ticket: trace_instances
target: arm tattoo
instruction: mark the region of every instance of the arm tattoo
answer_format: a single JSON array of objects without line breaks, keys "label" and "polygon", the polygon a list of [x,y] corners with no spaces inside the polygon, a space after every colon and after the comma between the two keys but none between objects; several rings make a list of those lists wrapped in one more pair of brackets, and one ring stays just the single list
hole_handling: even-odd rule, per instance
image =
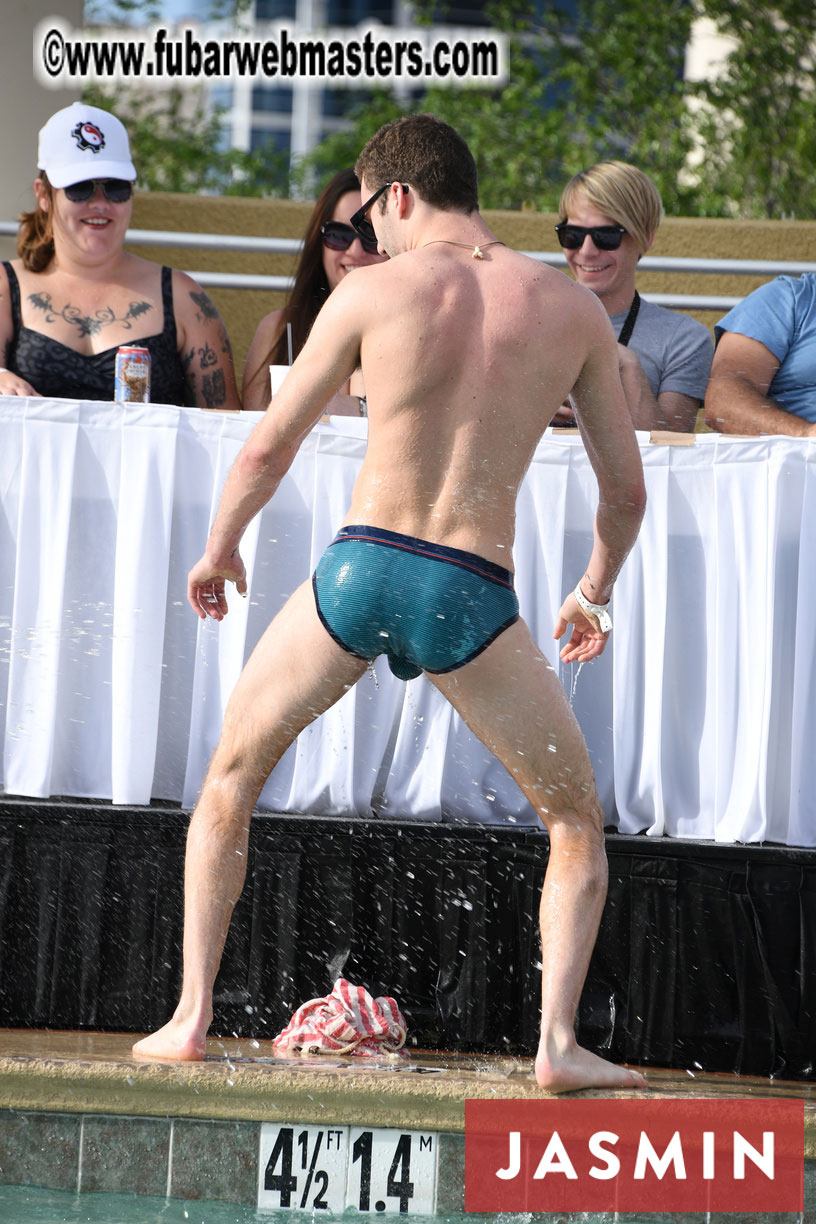
[{"label": "arm tattoo", "polygon": [[34,308],[44,313],[46,323],[51,324],[60,318],[78,329],[79,338],[98,334],[103,328],[119,322],[126,330],[132,330],[133,322],[152,309],[153,305],[147,301],[131,301],[127,311],[123,316],[117,316],[115,310],[109,306],[96,310],[93,315],[85,315],[77,308],[68,303],[60,309],[56,308],[49,293],[39,292],[28,295],[28,300]]},{"label": "arm tattoo", "polygon": [[209,374],[205,374],[202,379],[202,392],[207,409],[220,408],[226,401],[226,382],[223,370],[219,368]]},{"label": "arm tattoo", "polygon": [[200,362],[201,370],[218,364],[218,358],[214,350],[207,344],[203,348],[199,348],[198,351],[200,358]]},{"label": "arm tattoo", "polygon": [[191,298],[198,308],[196,316],[199,321],[203,319],[215,319],[219,317],[218,312],[216,308],[207,294],[203,292],[198,293],[190,291]]}]

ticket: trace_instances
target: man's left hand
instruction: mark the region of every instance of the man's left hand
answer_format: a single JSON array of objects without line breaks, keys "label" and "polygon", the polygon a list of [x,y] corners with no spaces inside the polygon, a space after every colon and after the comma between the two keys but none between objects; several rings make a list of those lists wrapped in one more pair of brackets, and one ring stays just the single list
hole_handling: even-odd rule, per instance
[{"label": "man's left hand", "polygon": [[573,631],[569,641],[560,651],[560,657],[563,662],[587,662],[599,656],[604,649],[610,634],[601,631],[598,619],[583,611],[574,596],[570,593],[565,600],[560,610],[553,635],[556,640],[561,638],[567,631],[569,625],[573,625]]}]

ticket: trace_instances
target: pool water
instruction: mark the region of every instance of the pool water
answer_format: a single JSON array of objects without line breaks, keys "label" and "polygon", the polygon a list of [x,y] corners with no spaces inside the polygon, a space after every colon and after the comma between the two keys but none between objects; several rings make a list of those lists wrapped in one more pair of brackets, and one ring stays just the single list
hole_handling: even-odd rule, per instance
[{"label": "pool water", "polygon": [[250,1208],[224,1203],[204,1203],[129,1194],[89,1193],[77,1194],[73,1192],[20,1186],[0,1186],[0,1221],[4,1224],[255,1224],[262,1219],[271,1224],[271,1213],[263,1215]]},{"label": "pool water", "polygon": [[[305,1224],[313,1220],[328,1224],[342,1220],[343,1224],[364,1220],[366,1216],[352,1211],[339,1217],[325,1212],[258,1211],[254,1208],[222,1203],[189,1201],[128,1194],[82,1193],[18,1186],[0,1186],[0,1223],[5,1224]],[[534,1217],[529,1213],[472,1214],[441,1216],[394,1215],[378,1218],[403,1224],[529,1224]],[[587,1224],[594,1218],[600,1221],[604,1216],[583,1216]]]}]

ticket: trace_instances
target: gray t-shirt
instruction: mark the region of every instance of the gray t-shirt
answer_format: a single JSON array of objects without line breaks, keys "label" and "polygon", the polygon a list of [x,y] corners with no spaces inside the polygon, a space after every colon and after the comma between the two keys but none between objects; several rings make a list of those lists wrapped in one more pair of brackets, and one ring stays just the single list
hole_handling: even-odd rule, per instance
[{"label": "gray t-shirt", "polygon": [[[654,304],[641,298],[640,307],[629,345],[638,357],[654,396],[664,391],[678,392],[703,401],[713,358],[713,342],[710,332],[703,324],[689,316]],[[615,335],[619,335],[628,313],[624,312],[610,316]]]}]

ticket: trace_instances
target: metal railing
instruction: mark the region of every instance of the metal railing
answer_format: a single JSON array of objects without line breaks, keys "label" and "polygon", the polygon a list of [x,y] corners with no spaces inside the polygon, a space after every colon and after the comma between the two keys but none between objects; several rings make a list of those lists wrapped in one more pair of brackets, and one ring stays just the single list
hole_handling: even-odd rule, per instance
[{"label": "metal railing", "polygon": [[[664,272],[688,274],[741,275],[770,279],[778,275],[799,275],[816,272],[816,262],[796,261],[754,260],[643,256],[637,267],[642,272]],[[642,293],[643,298],[657,305],[673,308],[708,310],[728,310],[743,300],[742,296],[666,293]],[[525,255],[555,267],[567,268],[567,258],[559,252],[523,251]]]},{"label": "metal railing", "polygon": [[[148,245],[203,250],[221,250],[233,252],[296,255],[303,243],[296,239],[173,231],[132,229],[126,232],[126,243],[130,246]],[[797,275],[816,272],[816,262],[644,256],[638,268],[645,272],[665,272],[686,274],[741,275],[770,278],[780,274]],[[231,288],[287,292],[292,286],[292,278],[288,276],[209,271],[189,271],[190,275],[204,287]],[[643,293],[644,298],[659,305],[684,309],[726,310],[742,300],[741,296],[667,293]],[[567,268],[566,257],[559,251],[523,251],[530,257],[553,267]],[[0,236],[17,236],[18,222],[0,222]]]}]

